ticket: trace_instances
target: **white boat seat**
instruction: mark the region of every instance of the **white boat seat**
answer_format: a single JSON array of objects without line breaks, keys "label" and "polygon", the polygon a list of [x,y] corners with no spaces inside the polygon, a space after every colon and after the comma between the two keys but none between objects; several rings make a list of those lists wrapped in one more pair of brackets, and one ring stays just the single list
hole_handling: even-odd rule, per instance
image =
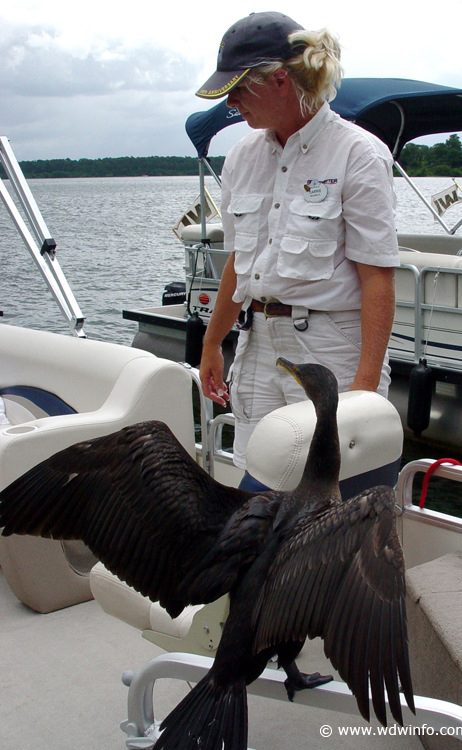
[{"label": "white boat seat", "polygon": [[168,652],[180,651],[210,656],[215,653],[228,612],[228,597],[223,597],[207,607],[200,605],[186,607],[179,617],[172,619],[160,605],[141,595],[107,570],[103,564],[99,562],[93,568],[90,575],[90,582],[93,595],[105,612],[142,631],[146,638]]},{"label": "white boat seat", "polygon": [[[447,701],[462,706],[462,636],[460,626],[462,614],[462,551],[446,554],[441,557],[413,567],[407,570],[407,610],[409,645],[414,692],[432,699]],[[429,737],[425,747],[429,750],[454,750],[461,745],[461,729],[447,744],[442,744],[440,736]]]},{"label": "white boat seat", "polygon": [[[182,227],[180,234],[182,241],[186,244],[193,244],[200,243],[204,239],[202,236],[202,228],[200,224],[193,224]],[[223,243],[224,239],[224,234],[222,224],[217,222],[218,223],[207,223],[206,228],[206,237],[212,244]]]},{"label": "white boat seat", "polygon": [[[6,416],[10,423],[0,425],[0,490],[30,468],[58,451],[79,441],[111,433],[131,424],[148,419],[159,419],[166,422],[191,455],[196,456],[193,417],[191,405],[191,376],[180,364],[158,358],[148,352],[130,347],[0,324],[0,331],[0,389],[3,393]],[[11,588],[20,600],[36,611],[48,612],[92,598],[88,574],[96,559],[81,542],[62,542],[29,536],[0,537],[0,565]],[[68,406],[68,413],[60,414],[55,411],[59,401]],[[46,401],[55,403],[48,417]]]},{"label": "white boat seat", "polygon": [[[389,401],[375,393],[366,391],[350,391],[339,394],[339,404],[337,414],[341,454],[340,484],[344,498],[352,496],[367,488],[381,484],[395,485],[399,471],[403,440],[403,430],[399,414]],[[309,401],[280,408],[265,416],[256,427],[249,441],[247,452],[247,468],[250,474],[263,484],[273,489],[286,491],[295,488],[301,479],[316,421],[313,404]]]},{"label": "white boat seat", "polygon": [[399,245],[407,249],[411,249],[427,253],[436,253],[441,254],[456,255],[459,250],[462,249],[462,239],[460,235],[434,234],[422,233],[418,234],[414,233],[403,233],[399,232],[397,236]]}]

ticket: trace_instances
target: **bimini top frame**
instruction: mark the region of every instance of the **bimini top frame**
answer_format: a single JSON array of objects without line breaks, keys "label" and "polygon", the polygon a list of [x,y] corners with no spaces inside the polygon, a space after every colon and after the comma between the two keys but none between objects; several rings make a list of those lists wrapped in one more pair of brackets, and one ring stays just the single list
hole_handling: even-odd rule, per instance
[{"label": "bimini top frame", "polygon": [[[346,119],[354,122],[378,137],[388,146],[395,160],[396,167],[448,234],[453,234],[462,224],[462,219],[454,228],[449,228],[407,175],[398,160],[404,145],[413,139],[427,135],[462,131],[462,89],[458,89],[414,80],[387,78],[344,78],[336,97],[331,103],[332,109]],[[186,130],[197,151],[199,159],[212,171],[207,158],[210,141],[220,130],[243,119],[235,109],[228,109],[226,100],[208,110],[191,115],[186,122]]]},{"label": "bimini top frame", "polygon": [[25,214],[32,232],[28,227],[2,180],[0,180],[0,196],[12,218],[26,246],[44,278],[63,315],[66,319],[73,334],[79,337],[85,337],[83,329],[84,317],[56,257],[56,242],[51,236],[12,150],[7,137],[0,136],[0,159],[12,187]]}]

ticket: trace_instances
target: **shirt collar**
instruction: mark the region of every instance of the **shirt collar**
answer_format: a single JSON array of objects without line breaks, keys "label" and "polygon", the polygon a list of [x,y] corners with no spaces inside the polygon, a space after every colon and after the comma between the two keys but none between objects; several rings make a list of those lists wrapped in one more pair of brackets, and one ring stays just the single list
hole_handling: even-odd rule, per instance
[{"label": "shirt collar", "polygon": [[332,117],[332,112],[328,102],[324,102],[323,104],[310,121],[291,137],[295,139],[298,138],[300,149],[305,153],[314,140],[325,127]]},{"label": "shirt collar", "polygon": [[[333,113],[328,102],[324,102],[323,104],[313,117],[300,130],[295,133],[288,139],[287,144],[292,143],[294,139],[298,139],[300,149],[305,153],[313,141],[326,125],[333,118]],[[265,138],[272,148],[273,152],[278,151],[282,151],[282,147],[274,134],[274,130],[266,130]]]}]

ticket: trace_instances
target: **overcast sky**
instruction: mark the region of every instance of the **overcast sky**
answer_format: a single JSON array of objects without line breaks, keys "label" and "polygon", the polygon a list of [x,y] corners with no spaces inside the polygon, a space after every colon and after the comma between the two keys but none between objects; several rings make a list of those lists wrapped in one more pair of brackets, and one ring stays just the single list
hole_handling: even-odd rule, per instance
[{"label": "overcast sky", "polygon": [[[129,0],[123,3],[105,0],[80,0],[74,4],[59,0],[13,0],[0,11],[1,89],[0,134],[8,136],[18,159],[95,158],[107,156],[196,155],[185,133],[183,124],[190,113],[212,106],[194,96],[195,91],[215,69],[218,46],[225,30],[238,19],[253,11],[282,10],[310,30],[326,27],[337,34],[342,46],[342,59],[345,75],[413,78],[462,88],[461,40],[462,0],[426,3],[421,0],[391,0],[381,5],[370,0],[286,1],[279,6],[256,0],[195,0]],[[210,154],[223,154],[244,125],[237,125],[216,138]]]}]

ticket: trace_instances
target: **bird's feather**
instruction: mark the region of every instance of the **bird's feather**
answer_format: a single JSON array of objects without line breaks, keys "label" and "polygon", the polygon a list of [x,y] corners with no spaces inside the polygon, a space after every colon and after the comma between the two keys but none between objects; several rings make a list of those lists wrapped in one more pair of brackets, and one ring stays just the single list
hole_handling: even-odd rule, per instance
[{"label": "bird's feather", "polygon": [[395,496],[392,488],[376,487],[344,503],[335,504],[314,519],[311,512],[302,513],[294,522],[268,572],[267,580],[256,603],[253,615],[255,631],[254,649],[256,653],[282,641],[319,637],[324,639],[325,653],[355,694],[362,714],[369,719],[368,684],[370,680],[375,713],[381,722],[386,723],[384,695],[385,683],[394,700],[391,708],[396,719],[402,722],[396,675],[397,669],[408,699],[412,701],[409,665],[403,656],[406,651],[406,623],[403,606],[405,594],[404,563],[402,552],[393,521]]},{"label": "bird's feather", "polygon": [[[188,455],[165,424],[158,422],[145,422],[126,428],[118,433],[80,443],[64,450],[34,468],[2,492],[0,525],[5,527],[3,533],[31,534],[58,539],[81,539],[111,571],[146,596],[161,603],[175,617],[191,599],[183,582],[185,576],[192,577],[231,516],[251,494],[223,486],[207,475]],[[200,589],[196,583],[194,598],[196,602],[211,600]],[[204,579],[205,588],[211,583]]]}]

